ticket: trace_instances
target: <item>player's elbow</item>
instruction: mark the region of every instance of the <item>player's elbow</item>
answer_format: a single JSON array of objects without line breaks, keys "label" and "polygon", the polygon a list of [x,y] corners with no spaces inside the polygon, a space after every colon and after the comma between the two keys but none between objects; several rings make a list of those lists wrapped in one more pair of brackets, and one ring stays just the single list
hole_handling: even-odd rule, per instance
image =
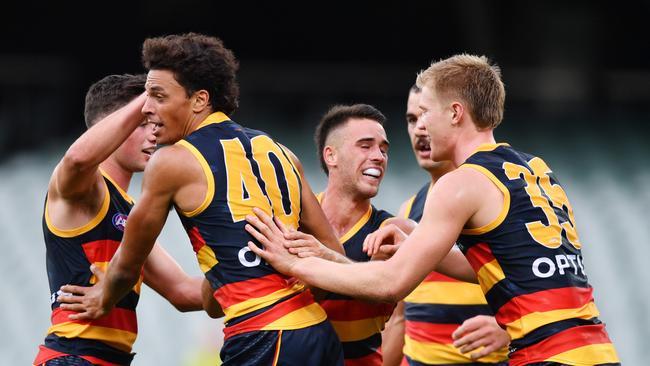
[{"label": "player's elbow", "polygon": [[68,149],[65,154],[62,161],[63,165],[70,169],[75,171],[79,171],[83,170],[92,164],[92,162],[87,153],[86,153],[80,148],[73,145],[73,146]]}]

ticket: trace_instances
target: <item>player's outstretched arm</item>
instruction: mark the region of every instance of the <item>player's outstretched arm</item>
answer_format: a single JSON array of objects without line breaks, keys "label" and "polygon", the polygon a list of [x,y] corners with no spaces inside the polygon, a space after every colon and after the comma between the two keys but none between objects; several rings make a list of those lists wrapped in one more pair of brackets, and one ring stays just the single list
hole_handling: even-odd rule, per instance
[{"label": "player's outstretched arm", "polygon": [[464,226],[476,212],[478,203],[474,194],[465,192],[463,186],[466,176],[452,172],[443,177],[430,192],[431,199],[427,199],[427,203],[436,201],[435,208],[426,203],[424,215],[420,223],[402,244],[401,248],[388,261],[373,261],[364,263],[342,264],[326,261],[312,257],[301,259],[288,253],[284,243],[287,239],[284,232],[266,215],[260,210],[255,210],[255,216],[248,215],[246,228],[265,248],[258,248],[250,242],[249,247],[279,271],[298,278],[311,285],[330,291],[371,300],[395,302],[403,298],[415,288],[437,265],[449,252]]}]

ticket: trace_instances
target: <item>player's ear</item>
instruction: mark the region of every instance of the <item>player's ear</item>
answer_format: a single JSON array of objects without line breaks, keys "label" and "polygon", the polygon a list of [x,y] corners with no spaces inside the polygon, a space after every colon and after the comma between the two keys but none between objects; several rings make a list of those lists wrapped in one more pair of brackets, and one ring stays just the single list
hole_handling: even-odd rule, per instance
[{"label": "player's ear", "polygon": [[208,107],[209,103],[209,95],[208,91],[202,89],[192,93],[194,94],[190,97],[191,107],[193,112],[198,113],[202,112],[206,108]]},{"label": "player's ear", "polygon": [[337,158],[335,149],[331,146],[328,145],[323,148],[323,158],[325,163],[328,167],[331,166],[335,166]]},{"label": "player's ear", "polygon": [[458,124],[463,116],[464,112],[464,107],[462,103],[458,102],[452,102],[451,106],[451,110],[452,116],[451,115],[452,120],[452,124]]}]

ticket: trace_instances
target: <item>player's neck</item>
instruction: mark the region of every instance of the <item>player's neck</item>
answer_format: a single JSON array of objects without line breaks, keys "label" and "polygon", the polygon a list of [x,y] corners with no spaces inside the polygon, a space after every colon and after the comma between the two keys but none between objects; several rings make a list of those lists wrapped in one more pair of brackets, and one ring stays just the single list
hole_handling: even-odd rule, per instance
[{"label": "player's neck", "polygon": [[130,181],[132,177],[133,173],[121,167],[117,162],[110,158],[100,164],[100,168],[125,192],[128,192]]},{"label": "player's neck", "polygon": [[494,138],[492,130],[486,130],[484,131],[473,131],[459,138],[460,143],[457,144],[454,152],[452,160],[456,166],[460,166],[462,164],[483,144],[495,144],[496,142]]},{"label": "player's neck", "polygon": [[455,169],[455,168],[451,162],[446,162],[442,163],[438,163],[435,167],[426,170],[429,175],[430,175],[431,179],[431,183],[434,184],[444,175],[449,172]]},{"label": "player's neck", "polygon": [[183,137],[186,137],[197,129],[205,119],[213,113],[211,110],[207,109],[199,113],[194,114],[188,122],[185,127],[183,131]]},{"label": "player's neck", "polygon": [[342,236],[350,230],[367,212],[370,207],[370,199],[353,195],[342,190],[333,188],[328,186],[323,194],[321,202],[321,206],[327,218],[338,237]]}]

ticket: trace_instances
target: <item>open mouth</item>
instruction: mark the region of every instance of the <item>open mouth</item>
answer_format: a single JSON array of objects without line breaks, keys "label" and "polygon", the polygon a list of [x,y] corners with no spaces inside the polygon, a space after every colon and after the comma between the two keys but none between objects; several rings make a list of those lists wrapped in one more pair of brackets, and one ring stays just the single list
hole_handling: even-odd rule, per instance
[{"label": "open mouth", "polygon": [[150,157],[155,151],[155,147],[150,147],[152,148],[143,149],[140,151]]},{"label": "open mouth", "polygon": [[375,178],[380,178],[382,173],[380,169],[376,168],[370,168],[363,170],[362,174],[365,176],[367,176]]},{"label": "open mouth", "polygon": [[421,138],[416,140],[415,149],[418,153],[419,155],[428,157],[430,155],[431,149],[430,143],[429,139],[428,139]]}]

